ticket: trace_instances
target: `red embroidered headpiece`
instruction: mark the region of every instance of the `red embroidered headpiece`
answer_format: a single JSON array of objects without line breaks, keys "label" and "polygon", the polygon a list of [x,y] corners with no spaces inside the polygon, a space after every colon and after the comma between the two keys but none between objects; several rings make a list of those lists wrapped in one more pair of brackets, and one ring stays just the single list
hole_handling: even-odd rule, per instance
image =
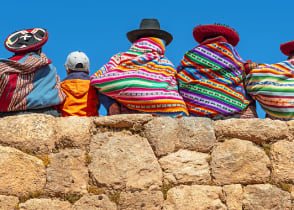
[{"label": "red embroidered headpiece", "polygon": [[36,28],[32,29],[20,30],[13,33],[7,37],[4,44],[7,50],[8,50],[15,53],[24,53],[34,51],[40,49],[47,41],[49,36],[47,31],[45,29],[39,28]]},{"label": "red embroidered headpiece", "polygon": [[283,54],[287,56],[290,56],[291,52],[294,52],[294,41],[290,41],[290,42],[283,43],[280,45],[280,49]]},{"label": "red embroidered headpiece", "polygon": [[209,38],[214,37],[223,36],[231,45],[236,46],[238,43],[240,39],[239,36],[235,30],[226,26],[220,25],[199,25],[194,28],[193,33],[194,38],[198,43],[202,43],[203,42],[205,38]]}]

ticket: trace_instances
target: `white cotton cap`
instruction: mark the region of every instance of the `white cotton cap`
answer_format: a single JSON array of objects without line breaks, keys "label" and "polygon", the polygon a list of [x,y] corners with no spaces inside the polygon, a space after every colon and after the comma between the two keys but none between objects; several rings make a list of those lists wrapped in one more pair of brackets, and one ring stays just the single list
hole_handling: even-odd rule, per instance
[{"label": "white cotton cap", "polygon": [[69,54],[66,61],[65,66],[66,67],[73,71],[76,71],[89,72],[89,59],[86,54],[80,51],[76,51]]}]

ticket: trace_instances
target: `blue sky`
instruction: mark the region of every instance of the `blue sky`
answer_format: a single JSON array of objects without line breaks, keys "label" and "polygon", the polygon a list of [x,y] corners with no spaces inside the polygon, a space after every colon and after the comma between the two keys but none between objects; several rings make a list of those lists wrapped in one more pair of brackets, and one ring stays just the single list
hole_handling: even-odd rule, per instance
[{"label": "blue sky", "polygon": [[[136,1],[131,0],[127,1],[109,0],[104,1],[94,0],[53,0],[49,1],[21,0],[9,1],[1,1],[1,9],[0,17],[2,24],[0,32],[0,39],[3,43],[8,34],[20,29],[39,27],[46,28],[49,33],[49,40],[42,50],[57,68],[57,72],[62,80],[66,75],[64,65],[66,57],[70,52],[78,50],[85,52],[90,59],[90,69],[91,75],[109,60],[111,56],[119,52],[125,51],[131,46],[126,36],[127,32],[138,28],[142,18],[157,18],[160,22],[161,28],[173,34],[174,40],[166,49],[166,56],[177,66],[186,51],[198,45],[191,34],[195,25],[202,24],[224,23],[234,28],[239,32],[240,41],[236,48],[243,59],[263,63],[275,63],[286,59],[279,49],[281,43],[294,40],[293,13],[294,1],[260,0],[236,1],[198,1],[194,0],[188,1],[171,0],[167,1],[160,0]],[[12,55],[2,44],[0,48],[0,57],[8,58]],[[263,117],[264,113],[258,108],[259,115]]]}]

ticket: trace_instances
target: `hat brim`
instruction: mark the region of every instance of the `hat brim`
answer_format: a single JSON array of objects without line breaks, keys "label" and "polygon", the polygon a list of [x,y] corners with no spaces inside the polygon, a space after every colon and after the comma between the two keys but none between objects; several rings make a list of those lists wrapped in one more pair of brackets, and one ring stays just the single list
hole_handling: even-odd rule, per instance
[{"label": "hat brim", "polygon": [[284,43],[280,45],[280,49],[283,54],[287,56],[290,56],[291,52],[293,52],[294,50],[294,41],[289,41],[291,42]]},{"label": "hat brim", "polygon": [[136,41],[141,38],[146,37],[154,37],[162,39],[166,42],[166,46],[171,43],[171,42],[173,39],[172,35],[169,33],[165,31],[157,29],[136,29],[138,30],[134,30],[127,33],[127,37],[130,42],[132,43]]},{"label": "hat brim", "polygon": [[196,26],[193,31],[193,36],[195,40],[199,43],[202,43],[206,37],[207,38],[221,36],[223,36],[231,45],[236,46],[240,40],[239,36],[236,31],[228,27],[219,25],[203,25],[199,26]]},{"label": "hat brim", "polygon": [[[35,44],[22,48],[16,48],[12,45],[10,45],[8,40],[10,40],[11,36],[18,32],[22,31],[24,30],[17,31],[9,35],[6,39],[4,43],[5,48],[9,51],[15,53],[22,53],[31,52],[40,49],[48,40],[49,36],[48,32],[44,29],[43,29],[45,32],[44,37],[40,39],[40,41]],[[24,31],[26,31],[30,32],[34,30],[35,29],[28,29]]]}]

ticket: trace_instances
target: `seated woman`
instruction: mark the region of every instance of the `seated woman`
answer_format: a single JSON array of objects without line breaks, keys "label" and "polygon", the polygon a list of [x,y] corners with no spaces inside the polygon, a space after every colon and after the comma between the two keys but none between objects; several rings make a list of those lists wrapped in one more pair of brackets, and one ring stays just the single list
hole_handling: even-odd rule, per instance
[{"label": "seated woman", "polygon": [[119,103],[109,104],[112,102],[100,96],[99,101],[104,105],[106,100],[110,109],[115,105],[118,109],[114,114],[123,113],[131,113],[138,112],[149,113],[157,115],[180,116],[187,116],[188,114],[185,103],[179,93],[176,78],[176,70],[171,62],[164,56],[165,50],[165,45],[168,45],[172,40],[172,35],[165,31],[161,30],[157,19],[143,19],[139,29],[128,32],[127,37],[133,43],[128,52],[116,54],[112,57],[110,61],[97,71],[91,78],[91,85],[99,89],[100,93],[110,97]]},{"label": "seated woman", "polygon": [[270,65],[266,64],[261,65],[250,72],[247,77],[246,82],[247,86],[246,87],[249,94],[260,103],[261,106],[266,113],[266,116],[272,119],[287,120],[294,120],[294,40],[283,44],[279,47],[284,55],[288,56],[288,60],[278,63]]},{"label": "seated woman", "polygon": [[0,59],[0,116],[5,116],[29,113],[40,113],[49,114],[55,116],[60,116],[60,113],[56,110],[54,106],[62,103],[65,98],[64,94],[61,90],[59,79],[56,73],[56,70],[44,53],[41,52],[41,47],[48,41],[48,33],[45,29],[40,28],[21,30],[8,36],[5,42],[6,49],[15,53],[14,56],[9,59]]},{"label": "seated woman", "polygon": [[239,35],[232,29],[226,26],[220,25],[199,25],[194,28],[193,33],[194,39],[201,44],[186,52],[178,67],[178,73],[177,77],[179,84],[179,90],[186,104],[191,116],[206,117],[214,119],[225,119],[230,117],[243,118],[251,118],[256,117],[255,104],[246,93],[243,82],[245,73],[251,69],[246,69],[247,66],[252,66],[252,64],[248,65],[238,54],[234,47],[239,43]]}]

